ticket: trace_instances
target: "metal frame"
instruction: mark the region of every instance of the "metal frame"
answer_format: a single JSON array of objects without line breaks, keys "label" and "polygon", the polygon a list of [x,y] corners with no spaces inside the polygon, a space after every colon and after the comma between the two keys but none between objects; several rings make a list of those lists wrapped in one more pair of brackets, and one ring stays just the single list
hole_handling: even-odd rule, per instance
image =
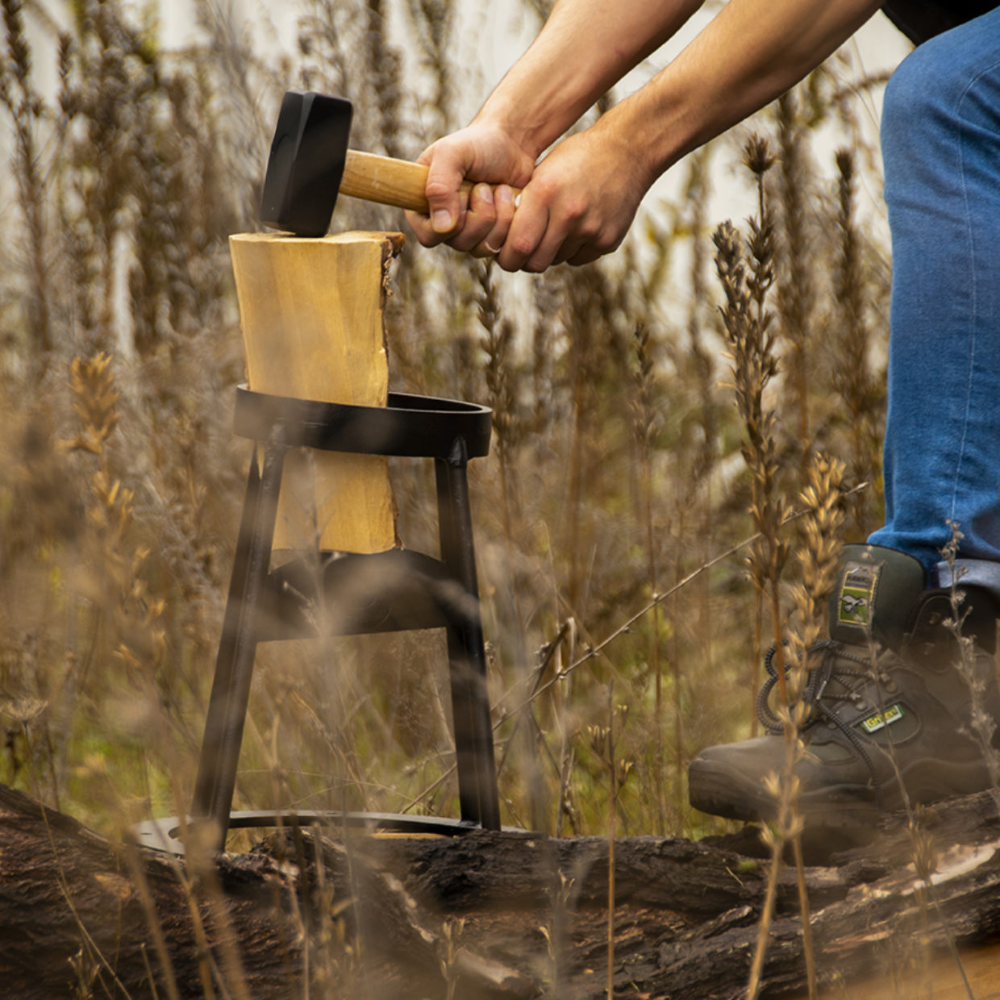
[{"label": "metal frame", "polygon": [[[266,395],[237,388],[234,432],[263,444],[263,462],[251,460],[235,558],[199,764],[191,820],[215,823],[220,851],[231,825],[276,825],[280,822],[348,822],[426,830],[430,824],[452,833],[475,828],[500,829],[491,721],[486,686],[486,660],[480,613],[467,474],[469,460],[488,454],[492,413],[487,407],[431,397],[389,393],[388,408],[340,405]],[[319,635],[312,618],[306,613],[311,587],[339,609],[333,635],[442,626],[446,628],[461,819],[454,821],[366,814],[266,813],[230,814],[258,641]],[[285,453],[294,447],[377,455],[433,458],[435,462],[441,558],[398,549],[370,555],[306,554],[312,558],[270,570],[270,558]],[[384,566],[393,585],[383,592],[358,595],[350,580],[361,565]],[[141,841],[175,842],[180,823],[172,818],[143,825],[136,833]]]},{"label": "metal frame", "polygon": [[[229,814],[229,829],[298,829],[308,826],[316,826],[334,830],[348,830],[383,834],[387,833],[447,837],[457,836],[482,828],[479,824],[465,820],[441,817],[365,812],[266,810],[236,811]],[[181,818],[174,816],[147,821],[134,825],[130,831],[130,840],[140,846],[181,856],[186,854],[185,838],[195,830],[199,822],[191,817]]]}]

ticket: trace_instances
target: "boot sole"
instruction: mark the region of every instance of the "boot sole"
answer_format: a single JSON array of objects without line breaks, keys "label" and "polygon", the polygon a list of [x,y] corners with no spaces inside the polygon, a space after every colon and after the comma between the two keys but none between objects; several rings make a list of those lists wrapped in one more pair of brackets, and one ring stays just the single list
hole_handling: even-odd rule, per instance
[{"label": "boot sole", "polygon": [[[691,806],[705,813],[739,821],[769,821],[775,819],[777,803],[760,782],[749,786],[745,776],[716,762],[695,759],[689,767],[689,798]],[[820,792],[801,794],[796,809],[808,825],[835,828],[862,826],[870,827],[879,814],[873,802],[859,799],[857,785],[827,786]]]},{"label": "boot sole", "polygon": [[[770,821],[776,817],[776,802],[761,782],[749,783],[746,775],[718,761],[696,758],[689,767],[689,799],[692,807],[709,814],[740,821]],[[871,828],[882,814],[903,808],[904,800],[897,781],[893,780],[883,787],[881,808],[870,786],[856,784],[829,785],[815,791],[801,793],[795,809],[807,826],[833,829]],[[976,793],[989,787],[988,771],[981,760],[957,763],[928,759],[911,763],[901,774],[912,804],[937,802],[958,795]]]}]

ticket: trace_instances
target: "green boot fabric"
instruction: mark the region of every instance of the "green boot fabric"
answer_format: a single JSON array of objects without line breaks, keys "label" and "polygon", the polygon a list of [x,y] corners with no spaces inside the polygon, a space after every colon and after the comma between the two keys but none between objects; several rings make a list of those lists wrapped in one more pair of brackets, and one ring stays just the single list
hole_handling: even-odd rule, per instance
[{"label": "green boot fabric", "polygon": [[[875,546],[851,545],[843,549],[837,585],[831,598],[829,640],[814,647],[803,697],[809,710],[801,732],[808,751],[795,767],[800,786],[797,810],[808,827],[872,825],[879,812],[901,808],[905,802],[926,803],[990,788],[993,758],[1000,764],[996,724],[1000,717],[1000,703],[995,670],[996,605],[989,589],[958,584],[963,595],[961,635],[973,640],[964,658],[949,623],[953,617],[950,588],[928,589],[923,564],[902,552]],[[770,653],[766,662],[769,674],[758,699],[757,713],[768,733],[758,738],[704,749],[689,766],[689,796],[692,806],[704,812],[738,820],[770,819],[776,814],[777,800],[765,787],[764,778],[785,768],[785,748],[781,724],[769,703],[777,678]]]}]

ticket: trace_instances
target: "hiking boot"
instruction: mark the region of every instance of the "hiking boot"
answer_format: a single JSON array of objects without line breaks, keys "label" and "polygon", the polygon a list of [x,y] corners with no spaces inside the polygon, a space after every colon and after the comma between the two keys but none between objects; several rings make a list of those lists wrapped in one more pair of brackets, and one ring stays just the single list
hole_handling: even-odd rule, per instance
[{"label": "hiking boot", "polygon": [[[903,807],[906,796],[912,805],[980,791],[992,785],[987,756],[994,756],[996,720],[1000,720],[1000,703],[994,661],[996,622],[992,564],[987,564],[985,586],[974,586],[976,573],[962,577],[961,634],[973,640],[964,660],[948,622],[954,618],[949,585],[928,588],[922,563],[904,553],[876,546],[854,545],[844,547],[838,579],[830,604],[830,639],[811,650],[809,677],[801,697],[809,709],[801,731],[808,752],[794,767],[801,787],[796,809],[808,827],[870,825],[880,811]],[[777,799],[764,787],[765,776],[785,770],[785,745],[781,723],[768,703],[777,679],[770,652],[766,662],[769,676],[761,690],[757,710],[767,735],[702,751],[689,766],[690,804],[703,812],[739,820],[772,819],[777,811]]]}]

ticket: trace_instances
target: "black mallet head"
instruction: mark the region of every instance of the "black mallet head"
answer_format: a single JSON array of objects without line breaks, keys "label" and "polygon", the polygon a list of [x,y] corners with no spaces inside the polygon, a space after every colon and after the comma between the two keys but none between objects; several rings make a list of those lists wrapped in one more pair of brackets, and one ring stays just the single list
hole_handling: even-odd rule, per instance
[{"label": "black mallet head", "polygon": [[341,98],[292,90],[286,93],[282,102],[268,160],[261,201],[260,218],[265,225],[303,237],[319,237],[326,234],[337,198],[346,159],[352,116],[352,103]]}]

